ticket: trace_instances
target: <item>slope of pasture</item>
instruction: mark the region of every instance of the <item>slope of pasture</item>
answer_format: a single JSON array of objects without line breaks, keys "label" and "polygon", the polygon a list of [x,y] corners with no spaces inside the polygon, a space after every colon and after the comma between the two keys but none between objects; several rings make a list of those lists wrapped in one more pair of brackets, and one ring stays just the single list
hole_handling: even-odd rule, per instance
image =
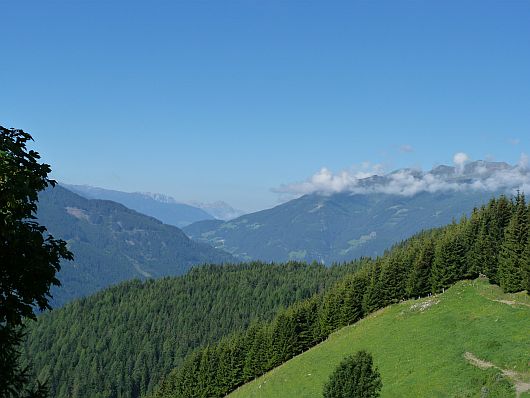
[{"label": "slope of pasture", "polygon": [[417,300],[411,300],[385,308],[350,326],[346,327],[331,335],[327,340],[232,393],[231,398],[254,397],[321,397],[324,383],[342,358],[361,349],[367,350],[373,354],[375,364],[379,368],[383,382],[382,397],[530,397],[530,298],[524,293],[505,295],[497,286],[491,285],[484,279],[459,283],[442,294]]}]

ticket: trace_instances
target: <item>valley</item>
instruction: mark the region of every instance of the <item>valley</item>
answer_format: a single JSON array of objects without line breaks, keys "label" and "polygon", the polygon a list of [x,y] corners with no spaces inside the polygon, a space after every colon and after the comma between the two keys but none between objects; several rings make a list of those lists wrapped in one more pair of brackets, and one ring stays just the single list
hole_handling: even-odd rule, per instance
[{"label": "valley", "polygon": [[89,295],[109,286],[126,280],[135,279],[157,278],[162,276],[183,274],[193,266],[208,263],[224,263],[235,262],[234,258],[228,253],[215,249],[208,245],[191,241],[179,228],[164,224],[156,219],[137,212],[115,202],[105,200],[87,199],[59,186],[40,193],[37,219],[48,228],[48,232],[64,239],[75,256],[73,262],[63,262],[59,276],[62,286],[52,288],[53,306],[58,307],[76,298]]}]

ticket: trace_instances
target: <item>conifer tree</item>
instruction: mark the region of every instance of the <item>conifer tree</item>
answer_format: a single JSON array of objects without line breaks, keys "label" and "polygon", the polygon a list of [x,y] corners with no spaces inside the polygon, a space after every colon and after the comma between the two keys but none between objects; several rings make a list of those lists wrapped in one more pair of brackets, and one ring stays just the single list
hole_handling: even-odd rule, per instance
[{"label": "conifer tree", "polygon": [[319,312],[319,317],[320,329],[324,337],[328,335],[339,327],[341,318],[341,304],[343,297],[338,289],[335,289],[324,296]]},{"label": "conifer tree", "polygon": [[525,289],[530,296],[530,232],[529,234],[527,243],[523,256],[523,289]]},{"label": "conifer tree", "polygon": [[243,379],[243,372],[245,361],[245,356],[244,337],[239,334],[236,334],[225,340],[223,345],[224,347],[220,357],[220,366],[217,372],[221,381],[222,379],[223,393],[225,396],[235,386],[239,385]]},{"label": "conifer tree", "polygon": [[291,358],[296,345],[297,338],[295,333],[296,327],[294,318],[285,310],[282,310],[277,316],[272,327],[271,350],[272,353],[271,358],[271,363],[275,366],[282,363]]},{"label": "conifer tree", "polygon": [[477,239],[482,221],[482,217],[484,213],[484,205],[480,209],[475,207],[473,210],[469,219],[464,218],[461,222],[461,225],[465,225],[465,236],[467,247],[470,248],[473,244],[476,239]]},{"label": "conifer tree", "polygon": [[218,360],[216,347],[206,346],[201,352],[201,357],[199,366],[198,383],[198,387],[202,392],[201,396],[214,397],[220,396],[217,390],[220,383],[217,379],[217,374],[216,370],[218,367]]},{"label": "conifer tree", "polygon": [[505,292],[515,292],[523,290],[523,270],[524,266],[523,255],[528,239],[528,209],[525,202],[524,194],[518,193],[515,199],[514,212],[505,231],[504,240],[501,247],[499,261],[499,268],[498,273],[500,284]]},{"label": "conifer tree", "polygon": [[[201,367],[200,367],[202,356],[201,350],[191,354],[176,373],[177,376],[173,382],[168,383],[167,390],[165,391],[166,397],[176,396],[179,397],[188,397],[192,398],[200,396],[197,388],[199,375],[201,371]],[[170,374],[169,380],[171,381],[172,379]]]},{"label": "conifer tree", "polygon": [[467,253],[466,260],[467,264],[464,275],[465,278],[474,279],[482,272],[483,267],[483,263],[478,260],[482,256],[476,252],[477,246],[478,244],[483,223],[484,207],[480,209],[474,208],[470,218],[461,222],[463,229],[463,239],[465,247],[465,252]]},{"label": "conifer tree", "polygon": [[[246,345],[246,353],[243,371],[243,376],[246,381],[252,380],[254,378],[263,374],[268,368],[270,361],[269,355],[271,342],[270,337],[266,328],[265,325],[256,323],[249,328],[248,339]],[[292,350],[292,345],[288,347]]]},{"label": "conifer tree", "polygon": [[494,209],[495,217],[494,215],[495,225],[495,238],[501,239],[504,235],[504,231],[507,227],[511,219],[514,207],[513,202],[503,195],[501,195],[500,198],[493,202],[494,204]]},{"label": "conifer tree", "polygon": [[323,398],[350,398],[354,397],[363,398],[374,398],[378,397],[383,384],[378,370],[373,365],[373,360],[371,355],[365,351],[359,351],[354,355],[346,357],[335,370],[324,387]]},{"label": "conifer tree", "polygon": [[366,290],[365,294],[363,298],[363,313],[369,313],[377,309],[381,308],[383,301],[381,293],[381,288],[380,279],[382,263],[381,259],[377,259],[374,264],[370,271],[369,283]]},{"label": "conifer tree", "polygon": [[295,328],[294,332],[296,336],[294,351],[294,355],[296,355],[311,347],[319,341],[318,324],[318,301],[314,298],[300,303],[295,304],[288,313],[294,320]]},{"label": "conifer tree", "polygon": [[432,238],[428,237],[423,240],[423,244],[419,255],[414,262],[407,285],[407,294],[409,297],[424,296],[431,291],[431,285],[430,281],[432,268],[434,260],[434,242]]},{"label": "conifer tree", "polygon": [[492,199],[482,211],[482,222],[478,237],[473,247],[469,256],[470,260],[474,267],[480,267],[481,271],[487,276],[491,283],[499,283],[498,273],[499,261],[499,254],[504,236],[505,230],[509,223],[512,215],[513,207],[512,202],[503,195],[498,199]]},{"label": "conifer tree", "polygon": [[465,275],[466,269],[466,253],[464,239],[460,226],[454,224],[448,228],[440,239],[435,247],[435,258],[432,271],[431,280],[431,285],[434,292],[438,292],[450,286],[456,281],[460,279]]},{"label": "conifer tree", "polygon": [[467,260],[471,269],[470,273],[474,278],[480,273],[485,274],[489,279],[491,283],[497,283],[498,257],[498,245],[494,238],[494,232],[496,228],[494,218],[493,220],[494,214],[489,208],[483,208],[481,220],[477,238],[476,239],[468,252]]},{"label": "conifer tree", "polygon": [[368,281],[367,276],[365,272],[358,272],[352,277],[346,280],[344,286],[344,296],[343,305],[341,309],[341,316],[340,321],[342,325],[350,325],[363,317],[363,297],[365,293]]},{"label": "conifer tree", "polygon": [[397,253],[387,257],[383,263],[380,279],[380,294],[382,298],[382,306],[384,306],[398,302],[405,297],[406,275],[404,261],[399,250]]}]

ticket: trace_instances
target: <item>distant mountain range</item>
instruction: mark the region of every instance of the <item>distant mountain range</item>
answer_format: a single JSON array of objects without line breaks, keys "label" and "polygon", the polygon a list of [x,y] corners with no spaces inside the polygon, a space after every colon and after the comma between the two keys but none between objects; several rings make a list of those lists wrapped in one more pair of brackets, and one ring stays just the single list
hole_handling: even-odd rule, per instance
[{"label": "distant mountain range", "polygon": [[[479,161],[457,167],[439,166],[428,172],[406,169],[352,181],[350,186],[340,192],[313,192],[273,208],[241,216],[229,221],[217,220],[200,208],[178,203],[173,198],[158,194],[127,193],[84,186],[67,186],[82,193],[83,197],[60,186],[42,193],[40,197],[38,217],[54,236],[67,240],[76,257],[74,264],[66,263],[60,274],[64,286],[54,291],[55,304],[59,305],[74,297],[87,295],[109,285],[128,279],[182,274],[195,264],[256,260],[271,261],[297,260],[329,264],[346,261],[363,256],[380,255],[393,244],[421,230],[444,225],[488,201],[492,197],[528,182],[528,170],[523,166],[511,166],[505,163]],[[221,203],[210,206],[229,215],[238,212]],[[197,219],[201,220],[185,227],[183,231],[167,223],[182,225]],[[89,199],[85,197],[103,197],[120,201],[123,205],[109,200]],[[141,214],[124,206],[131,206],[150,215]]]},{"label": "distant mountain range", "polygon": [[314,192],[270,209],[242,216],[230,221],[206,220],[189,225],[183,229],[191,238],[228,252],[241,260],[287,261],[292,259],[327,263],[347,261],[362,256],[380,255],[393,244],[421,230],[444,225],[485,203],[495,195],[510,191],[513,186],[525,181],[527,171],[523,168],[498,162],[476,161],[460,167],[439,166],[428,172],[405,169],[396,171],[383,176],[374,176],[354,181],[344,192],[330,193]]},{"label": "distant mountain range", "polygon": [[125,280],[136,278],[142,279],[170,275],[179,275],[185,273],[191,266],[206,263],[220,263],[233,262],[234,258],[225,252],[214,249],[208,245],[190,240],[179,228],[165,224],[154,218],[141,214],[122,205],[108,200],[89,200],[60,186],[47,190],[40,193],[37,217],[54,237],[66,240],[70,249],[75,255],[74,261],[64,263],[58,277],[63,286],[53,290],[54,306],[61,305],[73,298],[88,295],[110,285]]},{"label": "distant mountain range", "polygon": [[233,208],[226,203],[221,201],[209,203],[194,202],[190,204],[181,203],[172,197],[167,195],[157,193],[129,192],[125,192],[94,187],[86,185],[78,185],[62,184],[62,186],[88,199],[96,199],[111,200],[122,204],[129,208],[150,216],[154,217],[167,224],[182,227],[198,221],[215,219],[226,220],[233,219],[245,213],[241,211]]},{"label": "distant mountain range", "polygon": [[193,201],[195,202],[190,202],[190,204],[203,210],[214,217],[215,219],[227,221],[238,217],[246,213],[241,210],[233,208],[225,202],[221,201],[211,202],[213,203],[208,203]]}]

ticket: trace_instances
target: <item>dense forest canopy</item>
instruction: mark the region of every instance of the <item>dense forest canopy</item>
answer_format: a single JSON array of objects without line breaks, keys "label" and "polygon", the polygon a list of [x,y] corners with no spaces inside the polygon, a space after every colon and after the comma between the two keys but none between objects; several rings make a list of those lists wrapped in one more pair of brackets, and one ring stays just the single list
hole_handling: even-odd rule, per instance
[{"label": "dense forest canopy", "polygon": [[25,355],[33,364],[39,378],[49,380],[52,397],[137,397],[149,391],[192,350],[205,344],[212,343],[233,332],[243,330],[254,320],[270,320],[278,309],[321,292],[348,273],[353,272],[358,263],[328,268],[318,264],[292,263],[284,264],[251,263],[242,265],[206,266],[195,267],[186,275],[142,282],[138,280],[126,282],[93,295],[73,302],[60,309],[39,316],[39,321],[29,329]]},{"label": "dense forest canopy", "polygon": [[222,397],[239,386],[257,377],[324,340],[335,330],[355,322],[371,312],[402,300],[439,292],[449,287],[459,280],[471,278],[484,274],[493,282],[499,282],[505,292],[530,291],[530,241],[528,236],[530,209],[526,204],[524,195],[519,193],[511,202],[505,197],[490,201],[488,205],[474,211],[469,218],[464,218],[445,227],[421,233],[396,246],[382,257],[365,262],[360,270],[346,276],[328,291],[296,303],[279,313],[272,321],[255,323],[247,330],[222,339],[219,343],[207,346],[190,354],[181,366],[174,369],[152,395],[157,398],[176,397]]}]

